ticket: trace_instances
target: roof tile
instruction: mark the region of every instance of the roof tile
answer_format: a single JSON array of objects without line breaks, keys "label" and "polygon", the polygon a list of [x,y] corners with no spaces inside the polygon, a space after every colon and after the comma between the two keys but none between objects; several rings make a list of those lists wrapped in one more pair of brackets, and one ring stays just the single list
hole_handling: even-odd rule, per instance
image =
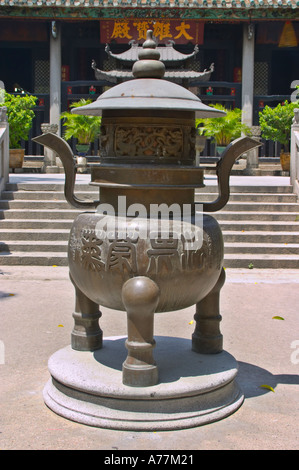
[{"label": "roof tile", "polygon": [[171,7],[206,8],[221,8],[225,9],[236,8],[241,8],[245,9],[254,8],[277,8],[281,7],[286,8],[299,8],[299,0],[191,0],[191,2],[188,0],[0,0],[0,6],[23,6],[34,7],[38,6],[47,7],[83,7],[92,7],[102,5],[108,8],[118,6],[134,7],[141,6]]}]

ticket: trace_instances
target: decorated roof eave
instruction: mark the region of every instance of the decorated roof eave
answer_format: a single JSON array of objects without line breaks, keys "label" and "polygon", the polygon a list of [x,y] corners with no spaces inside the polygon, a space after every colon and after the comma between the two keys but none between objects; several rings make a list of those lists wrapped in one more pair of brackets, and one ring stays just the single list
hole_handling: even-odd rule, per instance
[{"label": "decorated roof eave", "polygon": [[[205,20],[248,21],[271,20],[285,20],[289,19],[298,20],[299,0],[279,0],[275,5],[271,6],[270,3],[263,0],[252,0],[246,3],[239,0],[238,6],[234,7],[234,0],[229,2],[225,0],[212,0],[211,6],[204,6],[207,0],[195,0],[188,7],[182,8],[169,7],[166,0],[159,6],[155,6],[162,0],[148,1],[148,5],[155,5],[153,6],[142,6],[132,7],[130,0],[118,0],[121,5],[117,7],[108,4],[113,0],[102,1],[104,0],[87,0],[84,5],[75,6],[75,0],[73,6],[61,6],[51,4],[51,0],[32,0],[26,3],[19,0],[0,0],[0,18],[26,18],[78,20],[113,19],[147,19],[151,18],[166,19],[183,19],[188,20],[192,19]],[[97,2],[100,6],[89,6],[96,4]],[[65,3],[65,0],[61,0],[60,3]],[[184,1],[178,0],[179,3]]]},{"label": "decorated roof eave", "polygon": [[[160,54],[160,59],[164,62],[178,62],[185,61],[196,56],[199,50],[197,45],[195,45],[193,52],[189,54],[184,54],[178,51],[173,47],[173,43],[169,42],[163,47],[157,46],[156,49]],[[107,43],[105,50],[108,55],[115,59],[127,62],[134,62],[138,59],[139,53],[143,48],[134,42],[131,45],[130,49],[120,53],[113,53],[111,50],[109,45]]]},{"label": "decorated roof eave", "polygon": [[[164,77],[164,79],[169,80],[181,80],[186,79],[198,81],[209,81],[211,72],[202,72],[202,73],[194,71],[182,70],[166,70]],[[98,70],[96,78],[98,80],[102,80],[116,84],[118,79],[124,81],[134,79],[133,75],[131,71],[122,71],[118,70],[104,71]]]}]

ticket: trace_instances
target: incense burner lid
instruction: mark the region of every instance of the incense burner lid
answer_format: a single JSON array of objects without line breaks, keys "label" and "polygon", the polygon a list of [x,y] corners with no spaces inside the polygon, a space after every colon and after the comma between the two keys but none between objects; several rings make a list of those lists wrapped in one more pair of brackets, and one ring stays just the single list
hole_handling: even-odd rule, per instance
[{"label": "incense burner lid", "polygon": [[226,114],[204,104],[195,94],[177,84],[162,79],[148,78],[140,78],[121,83],[105,92],[95,101],[88,105],[76,108],[72,112],[78,114],[102,116],[102,111],[116,109],[129,111],[134,109],[152,111],[156,113],[161,110],[195,112],[197,117],[206,118],[221,117]]}]

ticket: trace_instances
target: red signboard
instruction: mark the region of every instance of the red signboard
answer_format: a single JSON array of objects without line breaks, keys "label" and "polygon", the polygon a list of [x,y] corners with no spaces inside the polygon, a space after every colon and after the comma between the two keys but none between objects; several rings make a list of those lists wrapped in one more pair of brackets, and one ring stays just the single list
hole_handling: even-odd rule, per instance
[{"label": "red signboard", "polygon": [[141,20],[121,20],[106,20],[100,21],[101,42],[108,44],[112,42],[128,44],[132,40],[142,43],[146,38],[146,33],[150,28],[153,32],[153,36],[158,44],[164,44],[171,40],[178,44],[185,44],[189,43],[198,44],[203,44],[204,26],[203,22],[192,20],[151,19]]}]

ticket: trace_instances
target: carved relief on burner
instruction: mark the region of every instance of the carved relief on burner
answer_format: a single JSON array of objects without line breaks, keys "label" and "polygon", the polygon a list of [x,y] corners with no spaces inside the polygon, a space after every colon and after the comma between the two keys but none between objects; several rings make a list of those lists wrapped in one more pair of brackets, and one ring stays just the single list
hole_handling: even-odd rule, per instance
[{"label": "carved relief on burner", "polygon": [[159,236],[150,240],[151,248],[147,250],[147,254],[149,258],[149,262],[147,270],[147,274],[157,274],[164,268],[169,272],[175,269],[180,269],[180,256],[178,250],[178,244],[179,240],[173,237],[173,234],[169,234],[169,238],[164,238]]},{"label": "carved relief on burner", "polygon": [[[165,272],[169,273],[178,271],[185,272],[192,270],[202,270],[210,261],[211,251],[210,238],[204,240],[202,245],[196,249],[185,249],[185,243],[186,241],[183,236],[179,237],[171,233],[167,233],[167,237],[162,233],[145,241],[145,246],[143,241],[138,237],[110,238],[99,239],[93,230],[84,229],[81,233],[81,238],[75,244],[75,239],[72,240],[71,252],[78,252],[80,262],[83,268],[90,271],[94,271],[103,276],[105,272],[126,273],[132,276],[137,274],[141,275],[156,276],[158,273]],[[138,245],[141,242],[139,249],[142,253],[141,257],[138,256]]]},{"label": "carved relief on burner", "polygon": [[112,241],[109,246],[107,257],[106,266],[106,270],[117,270],[121,272],[125,270],[132,274],[138,273],[137,266],[137,262],[136,245],[137,239],[133,240],[129,238],[123,239],[117,239]]},{"label": "carved relief on burner", "polygon": [[196,152],[196,148],[195,150],[196,144],[196,131],[194,127],[192,128],[191,128],[190,132],[187,133],[186,138],[186,152],[189,153],[191,159],[193,160],[195,158]]},{"label": "carved relief on burner", "polygon": [[129,124],[125,123],[119,124],[108,122],[101,127],[101,131],[100,143],[101,149],[101,157],[104,159],[116,158],[121,159],[135,158],[160,160],[164,159],[170,161],[178,162],[188,160],[193,158],[195,154],[195,141],[193,137],[194,131],[193,127],[177,123],[174,125],[153,125],[142,122]]},{"label": "carved relief on burner", "polygon": [[[123,239],[118,238],[110,240],[106,238],[102,239],[97,238],[95,232],[90,230],[83,230],[81,234],[81,243],[77,244],[77,247],[80,246],[80,260],[83,267],[87,270],[95,271],[102,274],[106,271],[117,271],[121,272],[126,271],[130,274],[135,274],[138,272],[137,267],[137,261],[136,244],[138,240],[136,237],[134,240],[128,237]],[[75,247],[73,243],[71,247]]]},{"label": "carved relief on burner", "polygon": [[101,154],[102,158],[106,158],[109,153],[109,137],[108,130],[109,132],[109,127],[102,125],[101,128],[101,133],[99,139]]},{"label": "carved relief on burner", "polygon": [[204,236],[203,245],[206,252],[206,257],[208,261],[208,267],[213,269],[214,265],[217,269],[220,269],[222,264],[222,259],[223,255],[222,250],[222,244],[218,234],[216,232],[216,235],[212,232],[208,233],[205,233]]},{"label": "carved relief on burner", "polygon": [[93,232],[86,230],[84,230],[82,234],[82,240],[81,238],[82,243],[81,248],[81,263],[85,269],[100,272],[105,270],[105,264],[101,258],[102,253],[101,246],[103,241],[97,238]]},{"label": "carved relief on burner", "polygon": [[206,255],[206,247],[202,246],[196,249],[186,249],[185,245],[186,241],[183,235],[178,237],[171,233],[169,233],[167,238],[160,234],[155,238],[150,239],[150,247],[147,251],[149,261],[146,274],[150,275],[157,274],[163,270],[165,270],[170,273],[177,271],[185,272],[189,270],[194,270],[202,269],[204,266]]},{"label": "carved relief on burner", "polygon": [[72,231],[70,235],[69,244],[69,255],[74,262],[76,259],[76,255],[81,249],[82,244],[81,239],[78,238],[73,231]]},{"label": "carved relief on burner", "polygon": [[141,156],[148,157],[153,156],[159,158],[180,158],[183,148],[183,133],[181,128],[177,127],[165,127],[153,126],[155,127],[145,126],[133,127],[117,126],[115,130],[115,142],[114,140],[115,156],[120,157],[124,156],[135,157]]}]

